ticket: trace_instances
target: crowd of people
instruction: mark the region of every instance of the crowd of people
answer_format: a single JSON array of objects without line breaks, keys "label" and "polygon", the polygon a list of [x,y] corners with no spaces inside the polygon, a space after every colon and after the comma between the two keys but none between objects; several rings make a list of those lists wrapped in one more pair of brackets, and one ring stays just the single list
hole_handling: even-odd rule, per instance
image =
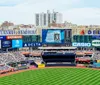
[{"label": "crowd of people", "polygon": [[12,72],[13,70],[13,68],[7,65],[0,65],[0,74],[7,73],[8,72]]},{"label": "crowd of people", "polygon": [[100,60],[100,53],[98,52],[94,52],[93,56],[93,60]]},{"label": "crowd of people", "polygon": [[9,52],[11,53],[7,52],[9,53],[0,53],[0,64],[3,64],[13,62],[17,62],[24,61],[26,59],[24,55],[19,52]]},{"label": "crowd of people", "polygon": [[[26,58],[24,54],[25,52],[18,51],[14,52],[6,52],[0,53],[0,64],[5,64],[13,62],[18,62],[28,60],[33,60],[36,64],[40,64],[42,61],[43,63],[42,54],[43,53],[47,52],[45,53],[49,52],[50,54],[54,52],[56,52],[56,51],[41,51],[35,50],[31,52],[26,52],[27,55],[27,53],[31,54],[31,56],[27,57]],[[90,59],[96,60],[100,60],[100,53],[98,52],[93,52],[93,57],[92,54],[90,58],[90,56],[82,56],[82,59],[86,59],[87,61],[87,59],[92,60]],[[66,53],[70,53],[73,52],[71,53],[75,52],[76,54],[79,53],[83,53],[80,51],[81,52],[76,52],[72,50],[68,51],[66,51],[60,50],[62,51],[57,51],[58,52],[56,53],[60,53],[60,52],[65,54]],[[4,65],[5,66],[0,66],[0,70],[5,70],[9,68],[8,66]]]}]

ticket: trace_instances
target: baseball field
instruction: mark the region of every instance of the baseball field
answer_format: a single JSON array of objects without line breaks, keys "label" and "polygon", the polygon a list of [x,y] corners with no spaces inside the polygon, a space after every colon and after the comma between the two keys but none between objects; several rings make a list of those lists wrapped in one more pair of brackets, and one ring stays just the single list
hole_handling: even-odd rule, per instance
[{"label": "baseball field", "polygon": [[40,69],[27,71],[20,73],[15,74],[8,76],[7,76],[0,78],[0,85],[100,85],[100,70],[85,69],[83,68],[43,68],[45,69]]}]

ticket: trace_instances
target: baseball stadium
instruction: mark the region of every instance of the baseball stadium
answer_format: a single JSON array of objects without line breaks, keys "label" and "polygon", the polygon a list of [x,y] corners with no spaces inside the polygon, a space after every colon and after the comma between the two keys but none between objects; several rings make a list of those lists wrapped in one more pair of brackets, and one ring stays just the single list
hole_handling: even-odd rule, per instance
[{"label": "baseball stadium", "polygon": [[75,30],[71,29],[59,28],[44,28],[40,30],[40,33],[37,33],[37,29],[31,30],[32,31],[20,30],[1,30],[0,33],[0,85],[100,85],[100,39],[99,30],[86,30],[82,29],[79,33],[75,33]]}]

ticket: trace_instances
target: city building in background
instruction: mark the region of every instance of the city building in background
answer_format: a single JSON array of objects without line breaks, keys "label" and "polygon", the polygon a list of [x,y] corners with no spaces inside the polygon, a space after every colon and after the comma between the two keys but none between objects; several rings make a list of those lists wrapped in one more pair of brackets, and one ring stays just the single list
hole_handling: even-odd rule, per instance
[{"label": "city building in background", "polygon": [[[66,21],[62,22],[62,14],[58,12],[53,11],[52,14],[48,9],[47,13],[39,13],[35,14],[35,25],[33,24],[29,24],[27,25],[23,24],[19,24],[17,25],[12,22],[8,21],[1,23],[0,28],[0,36],[1,44],[7,40],[9,42],[11,42],[10,45],[4,46],[2,47],[1,45],[1,48],[8,47],[6,46],[11,47],[12,43],[11,41],[14,39],[15,40],[17,36],[17,38],[22,37],[22,47],[27,47],[50,46],[61,46],[72,47],[76,47],[83,50],[88,49],[100,48],[100,25],[80,25],[74,24],[70,22]],[[13,38],[12,40],[8,38]],[[21,36],[18,36],[19,35]]]},{"label": "city building in background", "polygon": [[3,30],[17,30],[30,29],[34,29],[36,27],[32,24],[26,24],[28,25],[22,24],[15,24],[9,21],[4,21],[4,22],[0,24],[0,29]]},{"label": "city building in background", "polygon": [[14,23],[8,21],[4,21],[1,25],[1,28],[4,30],[9,29],[10,26],[12,28],[14,25]]},{"label": "city building in background", "polygon": [[51,13],[48,9],[47,13],[43,13],[45,12],[35,14],[35,25],[38,26],[44,26],[48,27],[50,24],[54,23],[58,24],[62,23],[63,19],[62,21],[62,14],[58,12],[53,11],[53,13]]}]

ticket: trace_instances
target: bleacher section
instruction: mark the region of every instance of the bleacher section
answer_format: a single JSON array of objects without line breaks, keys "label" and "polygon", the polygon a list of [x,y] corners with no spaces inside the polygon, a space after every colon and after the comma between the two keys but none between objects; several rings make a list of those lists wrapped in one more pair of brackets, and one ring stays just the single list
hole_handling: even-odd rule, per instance
[{"label": "bleacher section", "polygon": [[0,74],[11,72],[13,71],[13,68],[9,66],[5,65],[0,65]]},{"label": "bleacher section", "polygon": [[12,52],[10,53],[0,53],[0,64],[3,64],[11,62],[17,62],[24,61],[26,59],[24,55],[23,55],[19,52]]},{"label": "bleacher section", "polygon": [[93,56],[93,60],[100,60],[100,52],[94,52]]}]

